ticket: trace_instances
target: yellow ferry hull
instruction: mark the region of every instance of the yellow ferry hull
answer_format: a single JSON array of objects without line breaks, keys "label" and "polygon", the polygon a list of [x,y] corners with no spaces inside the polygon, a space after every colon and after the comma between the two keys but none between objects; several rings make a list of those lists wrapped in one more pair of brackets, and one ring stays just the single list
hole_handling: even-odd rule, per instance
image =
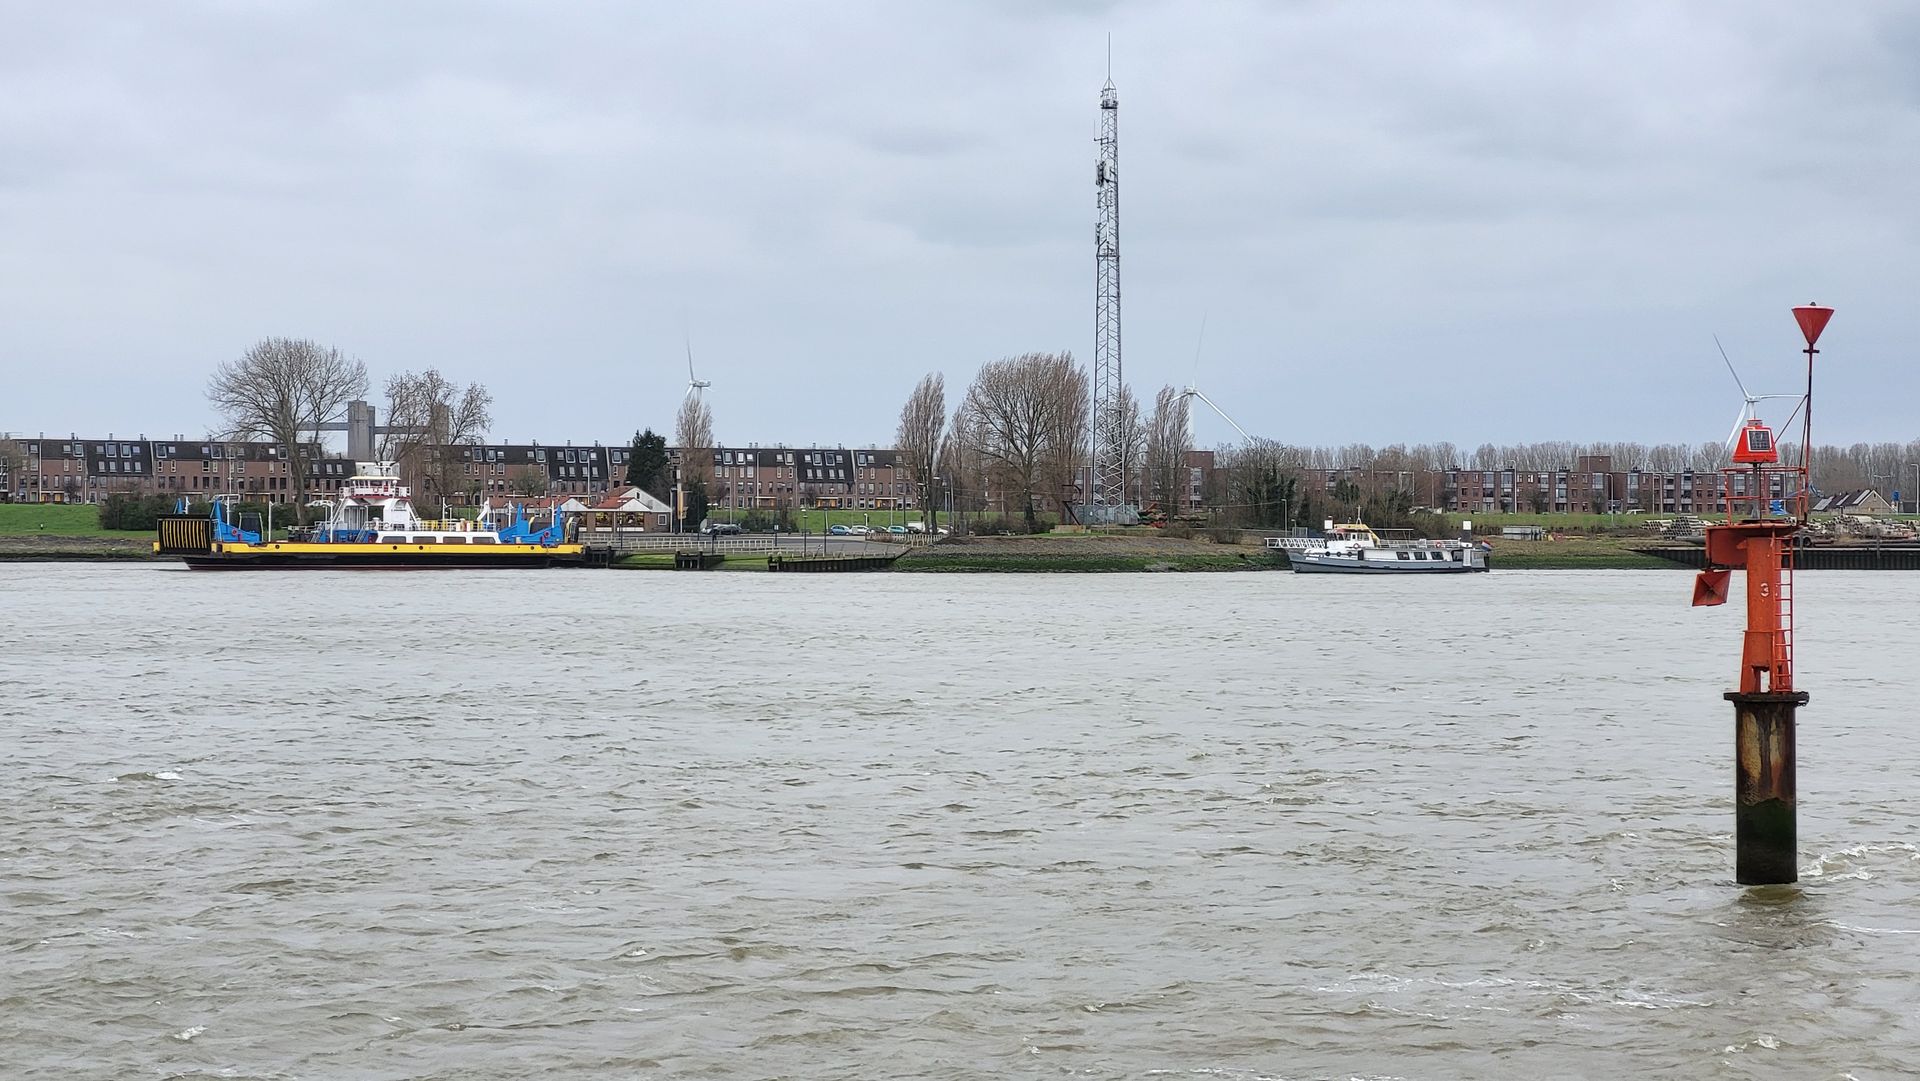
[{"label": "yellow ferry hull", "polygon": [[[343,543],[267,542],[256,544],[214,542],[197,552],[178,552],[188,566],[197,569],[388,569],[540,567],[581,565],[584,561],[584,548],[576,543],[547,546],[529,544]],[[155,543],[156,554],[164,552],[167,546]]]}]

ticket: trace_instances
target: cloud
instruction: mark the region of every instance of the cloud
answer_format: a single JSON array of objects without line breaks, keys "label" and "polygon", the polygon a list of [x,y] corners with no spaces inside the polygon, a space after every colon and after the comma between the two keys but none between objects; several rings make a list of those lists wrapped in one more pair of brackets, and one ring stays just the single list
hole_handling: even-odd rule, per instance
[{"label": "cloud", "polygon": [[1248,427],[1301,443],[1621,438],[1698,441],[1727,410],[1711,332],[1763,367],[1793,361],[1788,305],[1816,296],[1839,307],[1829,352],[1857,357],[1826,383],[1832,439],[1910,437],[1916,238],[1909,179],[1920,164],[1920,16],[1895,3],[1669,5],[1117,3],[909,5],[836,5],[174,5],[110,10],[43,4],[14,19],[0,56],[0,351],[8,376],[0,429],[200,430],[205,371],[266,333],[321,336],[384,372],[429,365],[494,386],[501,435],[591,441],[670,423],[685,325],[713,370],[717,431],[731,441],[885,441],[910,385],[930,369],[961,386],[981,361],[1037,347],[1090,352],[1095,105],[1111,31],[1121,110],[1127,373],[1140,392],[1190,377],[1199,320],[1208,314],[1201,380]]}]

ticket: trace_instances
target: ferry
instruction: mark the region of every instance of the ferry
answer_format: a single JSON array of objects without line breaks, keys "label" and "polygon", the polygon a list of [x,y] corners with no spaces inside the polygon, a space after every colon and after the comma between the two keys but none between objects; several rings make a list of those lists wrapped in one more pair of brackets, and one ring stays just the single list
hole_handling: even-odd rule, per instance
[{"label": "ferry", "polygon": [[289,529],[287,540],[273,540],[270,521],[264,528],[257,514],[235,514],[237,496],[216,496],[207,515],[176,514],[160,518],[154,553],[178,556],[192,569],[223,569],[490,567],[540,567],[577,564],[585,559],[570,522],[556,512],[554,520],[537,529],[519,509],[511,509],[497,519],[432,521],[419,518],[392,462],[360,463],[327,505],[327,517],[315,526]]},{"label": "ferry", "polygon": [[1284,552],[1295,573],[1421,574],[1486,572],[1490,569],[1488,554],[1491,548],[1483,543],[1457,540],[1383,541],[1373,529],[1361,523],[1334,524],[1328,521],[1324,537],[1268,537],[1267,548]]}]

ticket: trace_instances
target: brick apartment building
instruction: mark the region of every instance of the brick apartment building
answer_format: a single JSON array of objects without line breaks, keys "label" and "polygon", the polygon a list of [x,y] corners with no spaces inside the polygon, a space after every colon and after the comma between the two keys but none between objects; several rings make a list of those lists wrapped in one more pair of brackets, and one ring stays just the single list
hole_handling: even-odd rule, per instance
[{"label": "brick apartment building", "polygon": [[[13,437],[22,455],[20,467],[3,479],[0,497],[13,502],[96,503],[115,493],[179,495],[196,499],[224,493],[277,501],[294,497],[285,447],[262,442],[191,439],[177,435],[170,439],[52,437]],[[719,447],[712,452],[715,483],[710,503],[738,510],[819,507],[890,510],[916,507],[914,487],[893,449],[749,447]],[[600,496],[623,482],[631,450],[627,445],[484,444],[437,448],[433,453],[457,456],[453,476],[475,500],[507,494],[574,496]],[[341,456],[322,454],[310,460],[309,492],[326,493],[353,473],[355,463]],[[678,466],[682,451],[669,447],[669,460]]]},{"label": "brick apartment building", "polygon": [[[163,440],[113,437],[83,439],[70,434],[67,438],[15,437],[23,458],[21,466],[9,480],[5,494],[11,501],[51,503],[97,502],[114,493],[204,495],[230,493],[267,498],[290,498],[292,487],[285,447],[266,443],[199,440],[178,436]],[[334,477],[343,479],[352,472],[347,463],[331,459],[311,463],[316,483]]]},{"label": "brick apartment building", "polygon": [[[1494,513],[1556,513],[1595,514],[1641,512],[1656,514],[1702,514],[1726,512],[1729,490],[1736,497],[1746,496],[1746,476],[1727,478],[1717,471],[1675,471],[1615,470],[1609,456],[1582,456],[1571,469],[1523,470],[1514,468],[1423,470],[1344,469],[1320,471],[1323,491],[1330,496],[1340,482],[1351,482],[1367,496],[1394,489],[1411,492],[1416,505],[1464,515]],[[1768,498],[1785,498],[1782,476],[1772,474]]]},{"label": "brick apartment building", "polygon": [[[736,512],[813,507],[889,511],[916,507],[916,489],[892,448],[720,447],[714,450],[712,506]],[[669,454],[677,464],[681,457],[675,448]]]},{"label": "brick apartment building", "polygon": [[[21,454],[20,467],[1,480],[0,497],[13,502],[97,502],[116,492],[202,497],[228,493],[255,499],[289,500],[294,495],[285,448],[270,443],[186,438],[42,436],[12,436]],[[1416,505],[1464,515],[1500,512],[1707,514],[1726,511],[1728,478],[1716,471],[1616,470],[1607,456],[1589,456],[1564,469],[1334,469],[1309,471],[1307,478],[1329,497],[1345,481],[1369,496],[1392,490],[1409,491]],[[891,512],[918,508],[917,489],[894,448],[749,446],[713,449],[711,507],[735,513],[816,507]],[[508,494],[598,497],[624,482],[630,447],[535,443],[446,447],[440,452],[459,456],[455,475],[474,500]],[[1204,509],[1225,490],[1214,450],[1192,450],[1186,454],[1184,482],[1170,500],[1180,513]],[[336,455],[311,459],[309,490],[324,494],[353,473],[354,463]],[[988,508],[1005,514],[1015,510],[1007,493],[988,493]],[[1745,476],[1733,477],[1733,495],[1744,496]],[[1768,498],[1784,498],[1777,474]],[[1043,510],[1058,512],[1057,500],[1042,496]],[[669,460],[679,466],[682,451],[669,447]]]}]

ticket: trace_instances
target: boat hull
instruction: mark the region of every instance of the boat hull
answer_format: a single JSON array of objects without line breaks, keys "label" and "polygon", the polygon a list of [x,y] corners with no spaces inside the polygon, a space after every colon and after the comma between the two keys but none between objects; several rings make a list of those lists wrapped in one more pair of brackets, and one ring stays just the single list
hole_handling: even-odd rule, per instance
[{"label": "boat hull", "polygon": [[387,569],[537,568],[582,565],[585,553],[580,545],[544,545],[364,544],[275,542],[264,544],[210,544],[205,551],[179,553],[189,568],[202,570]]},{"label": "boat hull", "polygon": [[1484,573],[1491,568],[1484,562],[1440,560],[1416,562],[1358,559],[1348,556],[1326,556],[1288,550],[1287,555],[1293,571],[1297,573],[1324,573],[1389,575]]}]

